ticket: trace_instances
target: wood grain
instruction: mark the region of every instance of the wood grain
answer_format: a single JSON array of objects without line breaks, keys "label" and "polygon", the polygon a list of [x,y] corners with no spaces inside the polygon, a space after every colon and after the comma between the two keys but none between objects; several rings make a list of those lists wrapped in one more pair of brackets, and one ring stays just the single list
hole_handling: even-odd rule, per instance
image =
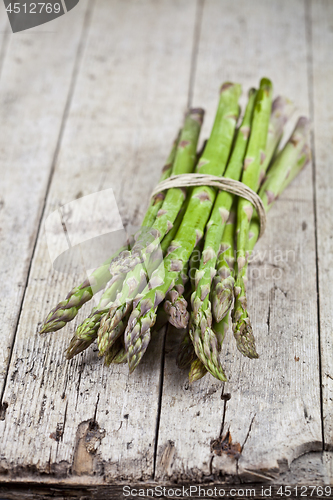
[{"label": "wood grain", "polygon": [[[66,124],[45,211],[45,219],[58,207],[86,195],[112,187],[124,223],[139,224],[148,203],[150,193],[157,180],[186,109],[196,4],[184,0],[142,1],[100,0],[95,4]],[[2,445],[0,462],[2,470],[21,478],[33,467],[36,474],[55,474],[59,477],[72,473],[78,476],[98,476],[101,481],[128,478],[139,481],[150,478],[153,474],[155,437],[159,399],[160,369],[163,335],[156,338],[140,367],[129,378],[127,366],[106,368],[97,356],[96,350],[92,349],[70,362],[66,362],[63,353],[75,327],[72,323],[58,333],[41,337],[36,334],[38,324],[45,316],[50,307],[64,297],[75,283],[83,279],[83,273],[71,274],[71,259],[59,270],[52,270],[43,230],[38,241],[15,343],[4,400],[8,405],[4,421],[0,422],[0,429]],[[76,326],[89,312],[93,304],[88,304],[75,321]],[[22,406],[23,400],[31,403]]]},{"label": "wood grain", "polygon": [[[181,482],[221,484],[229,491],[227,483],[272,481],[278,484],[328,484],[333,481],[332,452],[321,453],[322,445],[314,205],[317,217],[321,357],[325,443],[332,448],[332,344],[331,340],[332,308],[330,222],[332,115],[332,6],[329,0],[252,0],[210,0],[191,2],[184,0],[98,0],[82,1],[69,14],[52,23],[58,31],[49,34],[44,27],[6,38],[4,11],[0,9],[0,112],[2,133],[0,139],[1,192],[0,205],[0,253],[6,265],[0,272],[5,298],[0,307],[2,382],[6,380],[0,417],[0,493],[7,498],[51,497],[123,498],[121,482],[144,486]],[[38,327],[49,310],[86,276],[86,269],[108,254],[116,236],[90,242],[79,249],[86,259],[84,267],[70,251],[52,266],[43,225],[58,208],[90,194],[112,189],[127,232],[139,225],[172,141],[182,120],[188,99],[207,110],[201,140],[209,135],[217,103],[219,85],[227,79],[243,84],[242,104],[246,103],[246,91],[264,76],[272,78],[277,93],[290,97],[296,104],[296,113],[287,128],[290,133],[298,114],[314,115],[315,185],[309,166],[287,190],[268,215],[268,226],[251,263],[248,291],[249,307],[260,356],[259,360],[245,360],[236,349],[230,332],[223,348],[223,363],[230,382],[223,384],[208,376],[189,387],[186,372],[177,369],[174,355],[180,338],[168,334],[163,358],[164,332],[154,338],[141,364],[130,378],[126,366],[104,367],[94,346],[68,363],[63,353],[76,326],[87,316],[96,299],[82,309],[74,322],[55,334],[38,336]],[[242,454],[220,452],[223,440],[229,437]],[[53,250],[56,255],[62,245],[60,237]],[[13,351],[9,356],[19,318]],[[51,170],[55,170],[48,190]],[[41,229],[34,249],[40,221]],[[125,238],[125,229],[117,238]]]},{"label": "wood grain", "polygon": [[[326,485],[323,491],[325,498],[331,498],[327,485],[333,485],[329,478],[332,478],[332,470],[330,477],[326,462],[333,456],[330,452],[320,453],[313,452],[296,459],[292,464],[290,470],[280,476],[278,484],[272,485],[270,489],[261,483],[232,484],[219,481],[202,485],[206,491],[216,487],[218,493],[221,488],[226,497],[235,496],[235,490],[240,493],[239,497],[251,496],[255,500],[263,499],[263,488],[270,499],[277,500],[281,498],[281,486],[287,486],[293,488],[297,486],[299,494],[311,493],[313,487]],[[33,475],[25,478],[25,483],[2,482],[0,486],[0,495],[9,500],[34,499],[39,498],[61,500],[69,498],[78,499],[107,500],[111,498],[115,500],[120,500],[124,498],[124,485],[112,484],[101,484],[100,478],[92,477],[70,477],[60,481],[50,477],[37,478]],[[158,486],[156,482],[146,482],[129,485],[135,490],[153,489]],[[188,492],[189,484],[184,484],[185,495],[176,496],[182,500],[188,498]],[[172,485],[179,495],[178,488],[182,489],[182,485]],[[193,494],[191,498],[198,500],[204,498]],[[317,498],[322,497],[320,488]],[[316,489],[311,495],[315,499]],[[312,488],[306,489],[310,484]],[[199,486],[198,484],[190,486]],[[222,494],[221,490],[220,499]]]},{"label": "wood grain", "polygon": [[[0,170],[1,174],[0,197],[0,251],[2,264],[0,274],[3,294],[0,307],[0,393],[2,392],[11,350],[37,233],[42,212],[48,183],[52,169],[63,118],[70,89],[82,31],[87,4],[85,0],[75,14],[75,23],[71,14],[51,22],[54,31],[45,32],[44,25],[28,32],[8,34],[8,45],[2,61],[0,97],[1,131],[0,142]],[[7,15],[3,5],[1,9],[0,31],[4,25],[3,18]]]},{"label": "wood grain", "polygon": [[333,42],[333,30],[332,26],[333,6],[331,2],[321,1],[309,4],[309,33],[312,44],[311,59],[311,76],[313,88],[313,126],[315,157],[315,167],[317,222],[318,274],[319,290],[322,385],[323,394],[324,432],[325,445],[327,449],[333,449],[333,417],[332,413],[333,399],[333,344],[332,335],[333,313],[333,296],[331,285],[333,281],[333,257],[332,234],[333,217],[331,207],[331,202],[333,194],[333,175],[332,166],[333,144],[333,109],[332,92],[333,70],[333,56],[330,48]]},{"label": "wood grain", "polygon": [[[157,477],[177,481],[184,479],[201,480],[205,477],[219,477],[238,476],[247,481],[263,481],[277,478],[296,457],[309,451],[320,450],[322,445],[320,405],[316,287],[315,265],[315,242],[311,171],[309,166],[280,199],[269,214],[267,231],[258,245],[256,259],[250,267],[248,293],[249,308],[260,356],[259,360],[247,360],[236,350],[231,333],[224,344],[222,356],[229,382],[222,385],[209,376],[189,387],[184,374],[175,367],[175,339],[168,339],[169,351],[166,356],[157,462]],[[308,98],[305,11],[303,1],[257,2],[206,0],[204,8],[194,90],[194,103],[208,108],[204,137],[208,134],[214,115],[219,85],[226,80],[241,82],[245,93],[264,76],[271,77],[276,92],[290,97],[297,105],[297,114],[309,114]],[[233,444],[241,448],[241,455],[218,451],[224,438],[230,435]]]}]

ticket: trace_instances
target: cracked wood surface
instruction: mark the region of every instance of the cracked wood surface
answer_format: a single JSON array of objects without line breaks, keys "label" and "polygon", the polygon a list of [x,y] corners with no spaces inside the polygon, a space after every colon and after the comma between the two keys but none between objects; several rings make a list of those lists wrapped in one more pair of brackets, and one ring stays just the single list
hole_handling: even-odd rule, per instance
[{"label": "cracked wood surface", "polygon": [[[63,500],[69,498],[101,500],[123,500],[124,496],[123,486],[114,484],[108,485],[97,485],[96,478],[90,478],[90,483],[85,483],[72,477],[65,482],[61,481],[54,483],[51,478],[45,479],[43,483],[25,485],[19,483],[10,485],[0,484],[0,496],[10,500],[21,500],[22,498],[34,500],[38,498],[58,500]],[[296,459],[291,465],[290,470],[280,476],[278,485],[273,485],[269,497],[273,500],[281,500],[281,490],[278,494],[280,486],[301,485],[299,478],[306,476],[306,480],[303,484],[315,486],[329,483],[328,471],[325,465],[326,454],[313,452]],[[235,487],[241,494],[235,498],[250,497],[256,499],[263,499],[262,488],[267,491],[267,486],[259,483],[228,484],[217,482],[213,486],[217,486],[217,490],[223,489],[226,497],[235,496]],[[139,490],[148,489],[154,489],[157,485],[153,482],[131,484],[131,488]],[[206,491],[211,488],[212,484],[199,485],[197,482],[196,487],[205,487]],[[194,494],[190,497],[194,500],[202,500],[203,495],[198,496]],[[329,495],[312,496],[312,498],[329,498]],[[183,486],[189,493],[189,483]],[[183,488],[178,483],[174,488]],[[186,495],[178,498],[190,498]],[[310,488],[307,495],[310,496]],[[299,493],[305,492],[300,489]]]},{"label": "cracked wood surface", "polygon": [[333,342],[332,335],[333,313],[333,294],[329,292],[333,277],[333,256],[332,237],[333,218],[331,204],[333,193],[333,171],[332,167],[333,147],[333,100],[331,94],[333,75],[333,55],[330,49],[333,43],[333,6],[332,2],[322,0],[314,5],[310,5],[309,16],[312,20],[311,31],[309,35],[312,42],[312,57],[310,71],[311,82],[313,86],[313,126],[316,172],[317,231],[320,322],[323,400],[324,416],[324,434],[325,448],[333,450]]},{"label": "cracked wood surface", "polygon": [[[141,364],[130,378],[126,366],[105,368],[93,348],[67,363],[63,354],[74,329],[91,310],[87,304],[73,323],[55,334],[37,336],[37,327],[50,308],[86,275],[79,268],[70,273],[73,257],[65,262],[61,273],[52,269],[46,245],[44,221],[56,208],[87,194],[112,187],[125,226],[138,226],[186,107],[188,94],[194,106],[203,106],[207,112],[201,140],[208,135],[214,116],[220,83],[228,79],[242,82],[244,93],[265,74],[273,80],[275,91],[289,97],[297,104],[297,114],[309,115],[313,97],[318,233],[322,373],[325,440],[328,448],[332,445],[332,422],[329,410],[332,385],[325,375],[332,367],[333,359],[328,350],[330,321],[321,311],[330,311],[329,276],[330,240],[329,179],[326,144],[331,141],[330,110],[321,95],[331,93],[333,77],[320,58],[332,58],[327,40],[332,37],[329,14],[333,7],[325,0],[315,9],[308,0],[282,1],[211,0],[191,2],[185,0],[99,1],[81,2],[75,9],[75,30],[69,14],[56,21],[62,29],[55,35],[68,45],[65,57],[60,49],[47,61],[55,34],[43,34],[44,45],[32,62],[26,40],[37,43],[32,35],[20,34],[0,41],[0,68],[3,54],[0,94],[0,117],[7,130],[0,140],[3,170],[10,160],[15,168],[7,172],[6,196],[24,200],[26,177],[32,173],[31,199],[15,211],[18,221],[15,245],[9,228],[2,243],[12,277],[2,279],[6,289],[2,327],[2,379],[5,383],[0,418],[0,479],[67,486],[144,481],[218,480],[281,480],[290,472],[288,481],[305,482],[311,471],[318,482],[324,483],[332,479],[332,453],[312,454],[322,447],[317,300],[315,226],[312,174],[309,166],[279,200],[268,216],[270,222],[250,268],[249,303],[260,360],[244,360],[235,348],[230,334],[223,347],[224,365],[230,382],[223,384],[208,376],[189,388],[186,374],[175,367],[175,349],[178,339],[168,335],[163,356],[164,332],[155,337]],[[26,79],[31,79],[40,95],[21,92]],[[8,88],[16,89],[10,115],[1,110],[9,101]],[[46,195],[45,212],[29,272],[30,262]],[[19,322],[6,380],[8,359],[18,317]],[[19,140],[28,128],[29,136],[13,144],[9,139],[14,130]],[[302,467],[293,467],[292,461],[306,452]],[[38,143],[32,138],[38,133],[42,137],[37,150],[29,151]],[[52,70],[48,76],[38,69],[49,64]],[[6,228],[13,221],[7,213],[7,219],[0,213]],[[29,276],[21,312],[22,291]],[[54,166],[49,192],[47,186],[53,162]],[[14,185],[19,171],[23,182]],[[15,61],[24,51],[24,61]],[[57,68],[64,57],[64,67]]]}]

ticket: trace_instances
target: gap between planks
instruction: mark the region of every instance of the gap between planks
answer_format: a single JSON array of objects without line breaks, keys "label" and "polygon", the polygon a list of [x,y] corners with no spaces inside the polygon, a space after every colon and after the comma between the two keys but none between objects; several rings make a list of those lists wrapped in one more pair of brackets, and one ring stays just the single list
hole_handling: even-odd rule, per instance
[{"label": "gap between planks", "polygon": [[319,278],[318,245],[318,223],[317,204],[316,169],[315,133],[313,123],[314,125],[314,92],[313,69],[313,48],[312,25],[312,0],[304,0],[305,16],[305,33],[307,48],[307,70],[308,90],[309,112],[312,125],[310,134],[311,140],[312,166],[313,200],[314,229],[315,241],[315,260],[317,303],[318,346],[319,374],[319,386],[320,402],[321,422],[322,442],[323,452],[325,449],[324,415],[323,402],[322,375],[321,338],[320,296],[319,293]]}]

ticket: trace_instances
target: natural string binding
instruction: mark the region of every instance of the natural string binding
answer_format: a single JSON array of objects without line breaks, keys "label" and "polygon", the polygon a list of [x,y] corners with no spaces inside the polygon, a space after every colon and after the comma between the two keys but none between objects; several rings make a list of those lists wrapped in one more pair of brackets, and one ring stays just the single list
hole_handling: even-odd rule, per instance
[{"label": "natural string binding", "polygon": [[200,186],[205,185],[214,187],[231,193],[246,199],[252,204],[257,212],[259,218],[260,226],[259,239],[263,234],[266,227],[266,212],[262,201],[257,193],[240,181],[228,178],[196,173],[189,174],[173,175],[156,186],[151,195],[152,197],[160,192],[171,188],[182,187]]}]

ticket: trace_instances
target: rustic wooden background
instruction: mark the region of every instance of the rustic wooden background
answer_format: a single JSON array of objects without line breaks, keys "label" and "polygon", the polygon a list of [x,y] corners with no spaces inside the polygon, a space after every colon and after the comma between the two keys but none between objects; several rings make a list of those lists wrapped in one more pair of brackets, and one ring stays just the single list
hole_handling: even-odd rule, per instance
[{"label": "rustic wooden background", "polygon": [[[327,0],[82,0],[70,13],[48,24],[13,36],[2,4],[0,8],[0,249],[1,260],[0,351],[0,480],[3,485],[22,483],[100,486],[117,483],[203,481],[266,481],[328,484],[332,482],[333,418],[333,353],[332,349],[333,293],[332,199],[333,195],[333,1]],[[189,387],[186,374],[175,367],[175,339],[161,332],[131,378],[126,366],[105,368],[93,348],[68,363],[63,354],[73,331],[73,324],[54,334],[38,336],[37,327],[50,308],[85,276],[53,271],[46,243],[44,220],[56,208],[79,197],[112,187],[124,222],[138,225],[188,103],[206,108],[202,139],[209,133],[217,103],[219,86],[225,79],[243,83],[244,99],[249,86],[257,85],[262,75],[273,79],[276,94],[287,95],[297,106],[289,131],[300,113],[311,117],[313,124],[312,140],[313,162],[287,190],[269,214],[268,230],[258,246],[257,259],[251,266],[261,277],[250,281],[248,295],[260,358],[253,361],[241,358],[230,335],[223,348],[223,362],[230,382],[223,384],[208,376]],[[217,452],[211,442],[220,442],[227,434],[243,448],[240,458]],[[74,323],[78,324],[91,309],[84,306]]]}]

